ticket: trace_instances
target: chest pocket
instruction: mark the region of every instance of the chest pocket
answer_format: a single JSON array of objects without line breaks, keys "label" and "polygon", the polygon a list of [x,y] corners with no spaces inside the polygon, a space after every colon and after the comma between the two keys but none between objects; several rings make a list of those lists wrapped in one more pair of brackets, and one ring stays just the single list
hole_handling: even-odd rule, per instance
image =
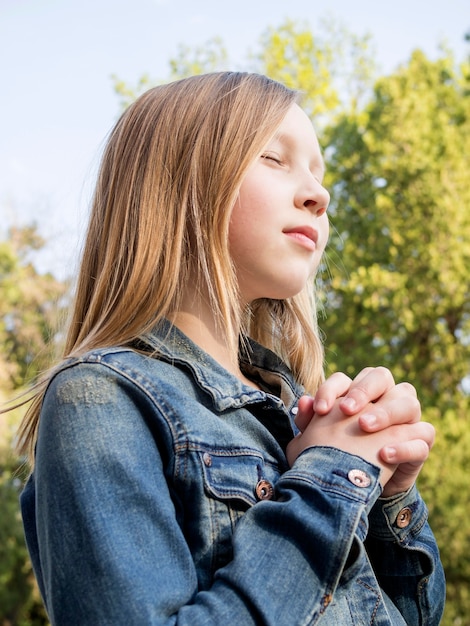
[{"label": "chest pocket", "polygon": [[225,452],[219,450],[215,451],[208,450],[200,453],[203,470],[205,489],[208,495],[219,500],[237,502],[242,509],[247,509],[246,505],[251,506],[262,500],[275,498],[274,488],[280,474],[278,467],[275,463],[271,463],[255,452],[243,450],[237,451],[230,450]]}]

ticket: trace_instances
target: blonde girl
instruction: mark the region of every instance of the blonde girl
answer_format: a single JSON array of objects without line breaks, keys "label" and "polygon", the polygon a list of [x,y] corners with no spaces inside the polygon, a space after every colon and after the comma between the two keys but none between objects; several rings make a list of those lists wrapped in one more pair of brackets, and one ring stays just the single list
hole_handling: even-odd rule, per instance
[{"label": "blonde girl", "polygon": [[419,403],[410,384],[396,385],[387,369],[367,368],[353,381],[338,373],[323,383],[323,356],[315,319],[313,279],[328,238],[328,193],[322,184],[324,165],[313,126],[298,105],[296,93],[261,75],[229,72],[189,78],[148,91],[124,113],[111,134],[101,163],[63,359],[52,371],[34,398],[20,430],[20,450],[28,454],[33,470],[21,497],[25,534],[41,593],[52,625],[262,624],[275,626],[310,624],[439,624],[443,601],[443,576],[435,541],[426,520],[426,509],[414,483],[434,441],[433,427],[420,421]]}]

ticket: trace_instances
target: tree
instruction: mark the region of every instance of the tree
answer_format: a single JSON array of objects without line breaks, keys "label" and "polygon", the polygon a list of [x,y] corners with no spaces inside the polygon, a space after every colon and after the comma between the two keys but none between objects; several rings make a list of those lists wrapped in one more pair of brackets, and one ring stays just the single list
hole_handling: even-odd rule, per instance
[{"label": "tree", "polygon": [[331,353],[341,353],[341,365],[352,373],[365,357],[391,365],[398,377],[417,381],[421,396],[429,406],[438,401],[442,407],[453,406],[462,393],[461,382],[469,372],[470,300],[467,283],[470,264],[470,223],[467,155],[470,151],[470,98],[463,95],[464,83],[454,69],[451,55],[431,63],[421,52],[415,52],[408,65],[391,76],[380,79],[376,85],[374,98],[362,115],[345,115],[329,133],[328,163],[333,199],[331,211],[334,228],[331,247],[348,262],[348,275],[335,275],[330,282],[334,300],[327,305],[329,314],[324,324]]},{"label": "tree", "polygon": [[54,349],[54,330],[60,310],[60,299],[66,294],[67,284],[59,281],[50,274],[39,274],[31,260],[32,255],[45,244],[38,234],[35,226],[10,228],[6,239],[0,243],[0,291],[2,295],[0,302],[0,389],[7,390],[17,389],[50,363],[51,353]]},{"label": "tree", "polygon": [[256,64],[255,69],[301,93],[301,105],[314,122],[316,127],[321,127],[346,108],[354,110],[360,105],[371,89],[376,72],[376,68],[371,51],[371,39],[369,35],[357,36],[337,21],[325,20],[321,25],[322,36],[313,33],[307,24],[287,20],[277,28],[268,28],[260,39],[260,51],[253,56]]},{"label": "tree", "polygon": [[22,487],[24,477],[21,471],[19,461],[14,457],[11,447],[11,435],[15,425],[18,421],[18,415],[11,417],[8,423],[4,420],[0,423],[3,427],[0,431],[0,500],[1,504],[0,529],[0,625],[7,626],[19,625],[26,626],[39,626],[47,624],[47,616],[40,600],[24,539],[22,524],[18,504],[19,493]]},{"label": "tree", "polygon": [[[35,268],[32,257],[44,244],[34,226],[20,228],[12,227],[0,245],[0,398],[2,403],[48,365],[57,340],[55,332],[58,312],[67,290],[67,283],[58,281],[51,274],[40,274]],[[18,624],[29,626],[44,624],[48,621],[35,584],[24,539],[18,503],[18,499],[22,484],[21,460],[15,458],[12,449],[12,440],[23,411],[18,410],[12,413],[0,415],[0,500],[1,504],[0,527],[0,624],[7,626]]]},{"label": "tree", "polygon": [[[282,25],[266,29],[259,39],[257,50],[241,62],[241,70],[260,72],[299,91],[302,96],[302,106],[315,121],[316,125],[321,125],[343,109],[346,103],[354,109],[364,101],[371,89],[376,72],[376,66],[371,52],[372,40],[370,35],[357,36],[340,23],[333,20],[324,20],[321,25],[322,36],[314,35],[308,24],[287,19]],[[146,90],[156,85],[194,75],[233,68],[223,41],[217,36],[198,46],[191,48],[180,43],[175,57],[168,59],[169,73],[165,79],[152,78],[144,73],[133,87],[113,74],[114,88],[121,101],[121,107],[125,108]]]},{"label": "tree", "polygon": [[355,374],[364,364],[386,364],[399,380],[409,380],[417,387],[425,418],[435,424],[438,432],[436,447],[420,478],[420,487],[429,506],[431,522],[439,542],[448,582],[448,603],[444,624],[470,624],[470,568],[466,556],[470,550],[470,528],[467,509],[468,473],[470,466],[470,399],[464,383],[470,369],[470,294],[467,283],[470,264],[470,189],[468,185],[468,155],[470,151],[470,100],[468,63],[458,68],[449,52],[432,62],[417,50],[406,65],[377,81],[371,102],[360,112],[346,112],[328,131],[328,184],[332,190],[331,220],[333,226],[329,254],[330,275],[325,276],[324,303],[326,316],[322,323],[326,338],[328,368]]}]

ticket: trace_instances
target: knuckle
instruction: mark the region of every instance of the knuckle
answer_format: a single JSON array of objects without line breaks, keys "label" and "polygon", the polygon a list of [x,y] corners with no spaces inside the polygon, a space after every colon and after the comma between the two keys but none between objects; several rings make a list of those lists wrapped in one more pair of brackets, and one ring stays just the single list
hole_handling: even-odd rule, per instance
[{"label": "knuckle", "polygon": [[408,401],[408,405],[410,412],[415,413],[419,418],[421,415],[421,405],[417,397],[416,396],[414,397],[409,399]]},{"label": "knuckle", "polygon": [[405,423],[419,423],[421,419],[421,405],[417,398],[408,396],[407,397],[399,396],[393,404],[390,409],[392,413],[395,412],[396,414],[401,416],[401,420]]},{"label": "knuckle", "polygon": [[344,373],[342,372],[335,372],[330,376],[326,382],[326,384],[336,385],[339,384],[346,385],[344,384],[349,384],[352,382],[351,378]]},{"label": "knuckle", "polygon": [[372,372],[375,368],[374,368],[370,366],[364,368],[355,376],[354,380],[357,381],[363,378]]},{"label": "knuckle", "polygon": [[426,441],[420,441],[419,444],[420,459],[424,461],[428,458],[430,451],[430,447]]},{"label": "knuckle", "polygon": [[433,445],[435,440],[435,429],[433,425],[429,423],[425,422],[420,422],[416,431],[416,441],[419,441],[421,446],[425,447],[428,454]]},{"label": "knuckle", "polygon": [[382,376],[385,381],[389,383],[395,384],[394,378],[391,371],[387,368],[383,366],[379,366],[375,368],[375,370],[380,376]]},{"label": "knuckle", "polygon": [[434,443],[436,435],[436,431],[434,426],[432,424],[428,423],[422,423],[425,425],[427,432],[427,436],[426,441],[430,443],[429,444],[431,447]]},{"label": "knuckle", "polygon": [[395,386],[405,395],[409,395],[415,398],[417,398],[417,393],[415,388],[411,383],[404,381],[399,383]]},{"label": "knuckle", "polygon": [[342,372],[338,372],[333,376],[335,376],[340,380],[344,382],[351,383],[352,381],[352,379],[346,374]]}]

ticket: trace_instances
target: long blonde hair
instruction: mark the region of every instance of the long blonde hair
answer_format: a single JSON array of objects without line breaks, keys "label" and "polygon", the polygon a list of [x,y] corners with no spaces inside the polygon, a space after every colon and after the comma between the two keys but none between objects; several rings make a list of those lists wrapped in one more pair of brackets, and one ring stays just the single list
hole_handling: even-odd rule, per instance
[{"label": "long blonde hair", "polygon": [[[246,333],[275,351],[290,364],[295,377],[313,393],[322,379],[323,353],[317,330],[313,297],[307,290],[286,301],[259,300],[247,310],[240,310],[236,278],[229,254],[228,237],[230,214],[244,175],[274,133],[297,96],[296,92],[262,75],[248,73],[222,72],[192,77],[151,89],[134,102],[123,114],[110,135],[100,168],[63,357],[75,356],[99,347],[131,344],[172,312],[178,311],[181,298],[194,264],[207,289],[215,317],[225,332],[228,344],[236,351],[241,332]],[[18,450],[33,462],[40,409],[49,374],[36,389],[36,393],[19,429]]]}]

